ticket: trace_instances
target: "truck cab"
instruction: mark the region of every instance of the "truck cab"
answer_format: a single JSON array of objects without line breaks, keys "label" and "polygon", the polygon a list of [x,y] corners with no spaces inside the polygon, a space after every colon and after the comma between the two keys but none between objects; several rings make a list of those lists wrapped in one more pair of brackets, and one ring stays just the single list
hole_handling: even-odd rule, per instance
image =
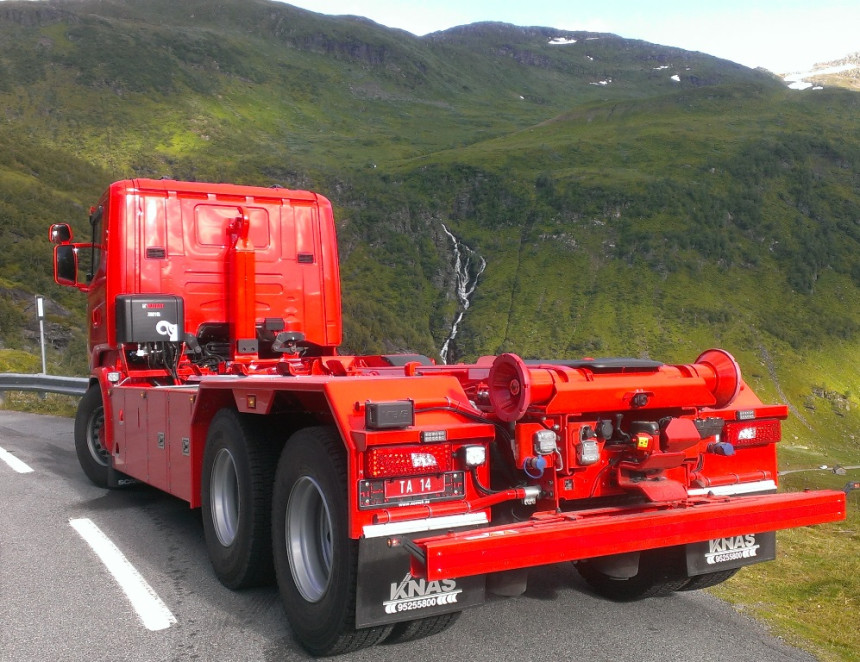
[{"label": "truck cab", "polygon": [[[328,200],[314,193],[225,185],[207,185],[204,189],[191,183],[141,179],[116,182],[108,188],[90,214],[92,237],[88,244],[58,244],[57,275],[60,283],[73,284],[88,294],[90,365],[97,365],[121,344],[164,339],[164,333],[139,323],[143,320],[129,315],[141,309],[129,302],[162,297],[182,298],[181,311],[176,306],[151,319],[160,321],[182,313],[181,330],[205,341],[217,339],[230,344],[230,358],[254,354],[252,350],[260,326],[279,326],[304,335],[306,341],[328,353],[341,343],[339,272],[332,209]],[[158,302],[153,302],[148,313],[153,313]],[[70,268],[77,260],[79,268],[72,272]],[[79,272],[86,263],[86,276]],[[63,231],[55,227],[51,234]]]}]

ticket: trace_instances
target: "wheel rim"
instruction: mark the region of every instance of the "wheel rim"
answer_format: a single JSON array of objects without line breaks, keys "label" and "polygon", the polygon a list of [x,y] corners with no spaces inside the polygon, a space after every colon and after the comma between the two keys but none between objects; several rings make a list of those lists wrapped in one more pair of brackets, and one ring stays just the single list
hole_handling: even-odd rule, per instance
[{"label": "wheel rim", "polygon": [[108,459],[109,453],[102,443],[102,436],[104,429],[104,411],[103,407],[98,407],[89,419],[87,426],[86,435],[87,447],[94,461],[102,466],[108,466]]},{"label": "wheel rim", "polygon": [[232,544],[237,535],[239,522],[239,489],[235,461],[229,450],[221,448],[217,453],[212,468],[210,490],[211,512],[215,532],[220,543],[226,547]]},{"label": "wheel rim", "polygon": [[333,544],[332,535],[333,530],[329,508],[318,483],[310,477],[303,477],[296,482],[291,491],[285,515],[286,545],[293,579],[303,598],[310,602],[317,602],[322,598],[328,587],[331,576]]}]

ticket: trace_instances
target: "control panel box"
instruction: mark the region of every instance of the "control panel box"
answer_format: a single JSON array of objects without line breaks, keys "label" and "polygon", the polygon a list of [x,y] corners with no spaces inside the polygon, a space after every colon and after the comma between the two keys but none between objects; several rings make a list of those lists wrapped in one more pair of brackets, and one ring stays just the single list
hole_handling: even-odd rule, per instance
[{"label": "control panel box", "polygon": [[121,295],[116,297],[116,330],[118,343],[179,342],[184,335],[184,309],[182,297],[170,295]]}]

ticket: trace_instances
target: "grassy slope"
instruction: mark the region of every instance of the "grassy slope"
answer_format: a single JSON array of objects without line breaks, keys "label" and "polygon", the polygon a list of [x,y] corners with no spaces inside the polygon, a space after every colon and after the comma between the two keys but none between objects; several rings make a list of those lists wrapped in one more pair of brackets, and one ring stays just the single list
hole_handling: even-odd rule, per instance
[{"label": "grassy slope", "polygon": [[[791,643],[809,649],[818,659],[828,662],[854,662],[860,647],[860,634],[855,626],[860,592],[860,556],[856,553],[860,540],[860,492],[852,492],[848,500],[848,516],[845,522],[785,531],[778,534],[778,556],[776,561],[746,568],[729,582],[712,590],[716,595],[732,602],[738,610],[765,620],[775,633],[785,638]],[[847,479],[823,472],[788,475],[783,483],[791,489],[842,489]]]}]

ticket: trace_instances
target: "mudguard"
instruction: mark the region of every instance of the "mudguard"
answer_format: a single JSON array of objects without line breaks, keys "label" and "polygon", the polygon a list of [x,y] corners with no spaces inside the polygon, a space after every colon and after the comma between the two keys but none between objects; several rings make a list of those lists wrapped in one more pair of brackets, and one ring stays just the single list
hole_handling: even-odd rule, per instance
[{"label": "mudguard", "polygon": [[399,546],[391,546],[389,537],[362,538],[359,543],[358,575],[356,605],[356,624],[358,628],[418,619],[462,610],[466,608],[483,604],[485,596],[485,575],[477,575],[461,578],[450,578],[439,580],[428,580],[414,577],[410,571],[411,555],[401,543],[424,533],[398,536]]}]

